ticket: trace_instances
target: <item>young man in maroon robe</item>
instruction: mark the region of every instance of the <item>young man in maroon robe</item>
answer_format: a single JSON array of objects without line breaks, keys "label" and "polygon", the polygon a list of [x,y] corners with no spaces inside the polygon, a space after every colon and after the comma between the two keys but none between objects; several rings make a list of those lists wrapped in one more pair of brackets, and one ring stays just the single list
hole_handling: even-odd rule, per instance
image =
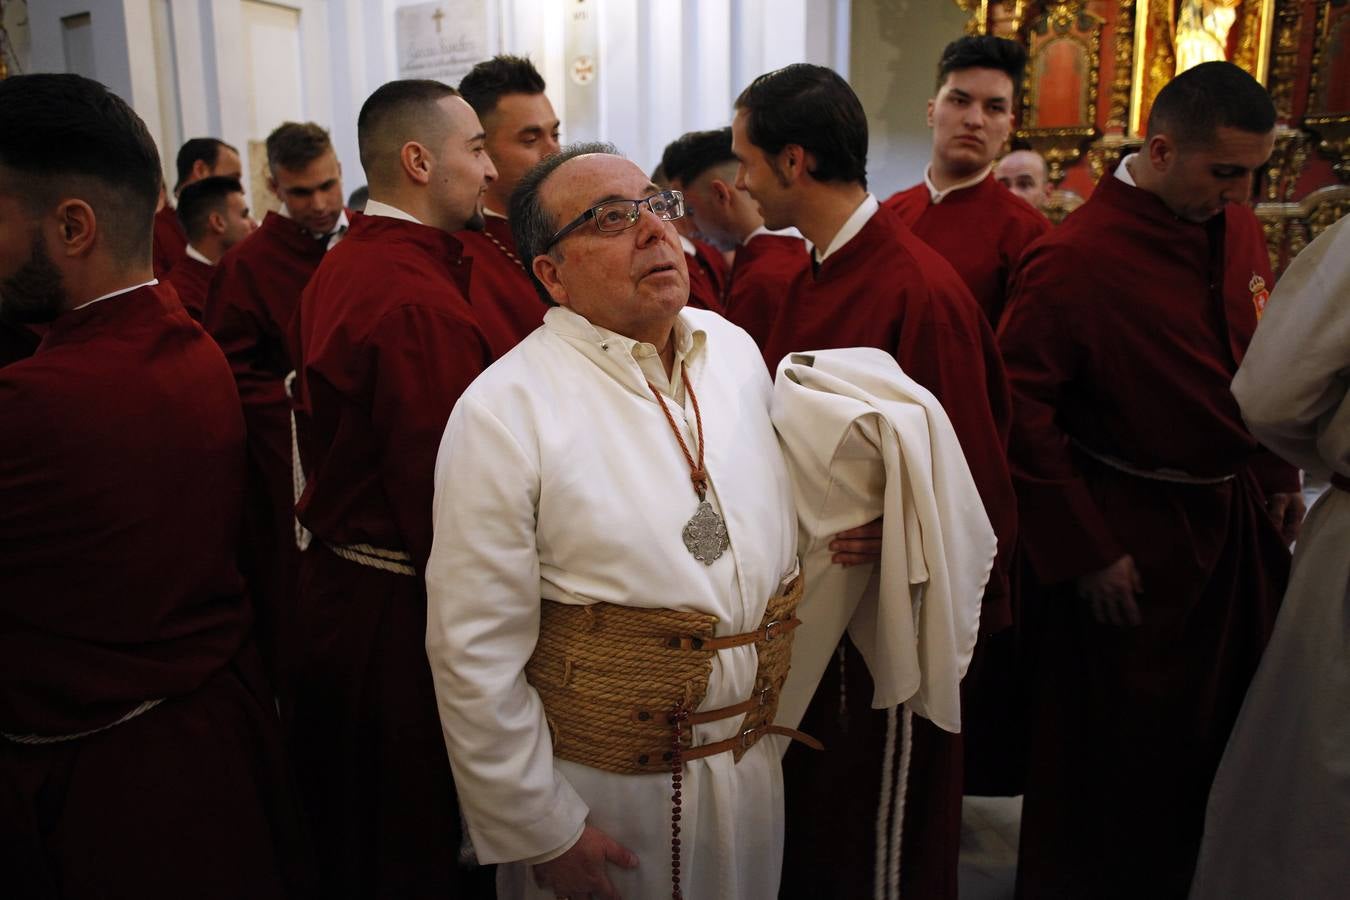
[{"label": "young man in maroon robe", "polygon": [[[206,177],[224,177],[242,180],[242,163],[236,148],[214,138],[194,138],[185,142],[178,152],[176,161],[177,177],[174,194],[178,195],[187,186]],[[162,278],[185,257],[189,238],[166,194],[155,215],[153,253],[156,277]]]},{"label": "young man in maroon robe", "polygon": [[689,220],[716,250],[735,251],[724,302],[726,317],[748,332],[762,348],[793,279],[809,265],[809,257],[799,233],[790,229],[780,234],[768,231],[755,201],[743,190],[736,187],[737,160],[732,152],[731,127],[714,130],[688,133],[666,147],[661,165],[672,185],[684,193]]},{"label": "young man in maroon robe", "polygon": [[539,296],[518,255],[507,214],[510,197],[521,177],[539,161],[559,150],[560,123],[546,94],[543,79],[528,58],[504,55],[479,63],[464,77],[458,87],[462,97],[473,107],[487,133],[487,149],[499,174],[486,193],[483,229],[457,233],[465,258],[472,260],[473,274],[468,293],[476,318],[489,337],[494,357],[501,356],[541,324],[548,306]]},{"label": "young man in maroon robe", "polygon": [[190,184],[180,193],[177,214],[189,238],[186,256],[174,267],[165,280],[174,286],[184,307],[195,320],[202,321],[209,284],[217,264],[226,251],[257,230],[257,223],[251,216],[241,184],[237,179],[212,176]]},{"label": "young man in maroon robe", "polygon": [[460,820],[425,650],[426,597],[422,571],[431,547],[433,470],[444,426],[460,393],[493,360],[490,342],[467,299],[470,265],[453,233],[483,225],[482,200],[496,174],[477,115],[454,89],[434,81],[395,81],[380,87],[364,104],[358,120],[359,147],[371,198],[346,239],[324,260],[303,295],[291,329],[298,365],[297,401],[305,438],[301,451],[309,481],[298,507],[300,520],[314,535],[302,565],[295,708],[291,739],[328,896],[426,898],[477,896],[493,873],[457,866],[461,840]]},{"label": "young man in maroon robe", "polygon": [[155,143],[134,111],[98,83],[73,75],[28,75],[0,81],[0,313],[10,320],[50,323],[36,354],[0,369],[0,748],[0,861],[7,898],[277,898],[307,896],[293,797],[289,791],[275,711],[249,631],[249,606],[234,560],[244,474],[244,427],[232,378],[219,350],[153,275],[150,245],[160,177]]},{"label": "young man in maroon robe", "polygon": [[1263,87],[1235,65],[1207,63],[1182,73],[1160,92],[1150,114],[1145,148],[1100,182],[1089,201],[1024,257],[999,335],[1016,406],[1010,453],[1023,514],[1024,548],[1038,582],[1061,590],[1045,597],[1039,704],[1021,831],[1020,892],[1024,897],[1181,898],[1187,894],[1201,833],[1210,781],[1278,610],[1302,507],[1297,471],[1262,449],[1246,429],[1229,388],[1273,281],[1260,225],[1244,203],[1273,146],[1275,110]]},{"label": "young man in maroon robe", "polygon": [[[932,131],[932,153],[922,182],[884,201],[918,237],[944,257],[965,281],[992,327],[996,328],[1006,300],[1012,274],[1025,248],[1051,228],[1046,218],[1000,184],[993,175],[994,160],[1008,138],[1027,53],[1020,44],[995,36],[966,36],[947,45],[939,60],[937,93],[927,104],[927,122]],[[1024,778],[1026,695],[1020,621],[998,633],[986,632],[962,686],[962,734],[966,794],[1015,795],[1022,793]],[[1020,606],[1010,594],[1010,612],[1019,620]]]},{"label": "young man in maroon robe", "polygon": [[1001,185],[993,175],[994,163],[1013,125],[1013,112],[1026,60],[1025,48],[1010,40],[988,35],[962,37],[946,46],[939,61],[937,94],[927,105],[927,122],[932,131],[932,153],[923,182],[892,196],[884,204],[897,212],[911,230],[948,260],[966,283],[993,327],[997,327],[1013,271],[1026,246],[1051,228],[1046,218]]},{"label": "young man in maroon robe", "polygon": [[[813,246],[811,266],[796,277],[763,350],[771,369],[789,352],[855,346],[874,346],[892,353],[903,370],[939,398],[951,420],[999,541],[999,556],[982,604],[981,633],[988,634],[1009,622],[1006,565],[1016,529],[1015,503],[1006,461],[1007,389],[990,326],[952,265],[911,233],[895,211],[880,206],[866,189],[867,124],[860,102],[846,82],[828,68],[799,63],[759,77],[737,99],[732,145],[740,164],[738,183],[758,202],[768,228],[797,227]],[[828,670],[801,725],[830,749],[814,756],[789,750],[785,759],[787,810],[784,897],[867,896],[873,892],[873,875],[902,849],[901,893],[927,898],[956,897],[962,785],[961,736],[948,734],[916,716],[901,848],[876,846],[875,834],[889,832],[889,822],[876,822],[879,792],[896,772],[882,773],[883,762],[894,766],[900,754],[887,753],[885,710],[871,710],[872,684],[861,656],[845,638],[843,666]],[[857,549],[877,550],[881,531],[880,521],[840,536],[835,548],[840,563],[858,561]],[[841,707],[840,677],[845,679],[847,711]]]},{"label": "young man in maroon robe", "polygon": [[281,212],[269,212],[255,234],[222,257],[208,291],[204,325],[224,351],[237,381],[248,432],[249,475],[241,566],[258,610],[260,641],[285,712],[289,650],[287,634],[294,605],[299,559],[295,530],[290,407],[284,381],[295,366],[288,349],[287,330],[302,291],[328,249],[335,245],[348,226],[339,164],[327,132],[315,123],[287,123],[276,128],[267,138],[269,186],[282,203]]}]

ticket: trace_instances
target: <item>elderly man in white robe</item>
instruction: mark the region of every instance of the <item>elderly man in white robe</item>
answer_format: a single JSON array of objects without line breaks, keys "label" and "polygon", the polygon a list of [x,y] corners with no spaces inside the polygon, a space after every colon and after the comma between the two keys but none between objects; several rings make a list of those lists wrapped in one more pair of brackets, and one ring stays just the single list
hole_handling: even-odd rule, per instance
[{"label": "elderly man in white robe", "polygon": [[771,386],[756,347],[746,333],[711,312],[685,309],[689,281],[674,220],[684,213],[679,192],[663,191],[608,145],[581,145],[550,158],[526,176],[513,197],[510,216],[522,256],[553,304],[542,326],[484,373],[463,395],[449,420],[437,462],[434,510],[435,542],[428,564],[428,646],[448,751],[477,858],[499,863],[498,886],[502,898],[619,897],[773,898],[777,896],[782,852],[782,787],[778,741],[759,738],[788,731],[771,724],[795,626],[797,529],[790,484],[769,415]]}]

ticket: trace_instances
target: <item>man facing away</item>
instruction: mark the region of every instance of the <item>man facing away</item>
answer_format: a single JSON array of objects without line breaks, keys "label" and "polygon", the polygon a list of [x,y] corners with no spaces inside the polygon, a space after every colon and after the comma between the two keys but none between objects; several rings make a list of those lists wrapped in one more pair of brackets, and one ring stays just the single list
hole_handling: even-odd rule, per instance
[{"label": "man facing away", "polygon": [[241,565],[258,609],[261,644],[285,712],[289,647],[287,632],[294,605],[298,564],[295,529],[290,406],[284,380],[295,367],[286,342],[287,330],[302,291],[323,257],[347,229],[340,166],[327,132],[315,123],[285,123],[267,137],[269,186],[282,203],[281,212],[269,212],[253,236],[220,259],[208,291],[204,325],[224,351],[236,378],[248,428],[249,482]]},{"label": "man facing away", "polygon": [[[173,192],[176,197],[186,186],[208,177],[222,177],[242,180],[242,162],[236,149],[217,138],[191,138],[179,149],[176,160],[177,180]],[[185,257],[189,238],[172,204],[166,198],[155,214],[153,255],[156,276],[162,278]]]},{"label": "man facing away", "polygon": [[450,417],[436,464],[435,540],[428,568],[428,640],[445,736],[469,829],[480,858],[499,863],[499,896],[509,898],[776,897],[782,853],[782,782],[771,722],[791,646],[791,627],[781,623],[764,643],[765,623],[793,619],[796,530],[789,481],[769,416],[770,383],[755,345],[745,333],[714,313],[685,308],[689,290],[684,255],[672,222],[684,212],[677,193],[662,190],[608,145],[582,144],[547,159],[524,178],[512,200],[511,222],[540,287],[556,304],[539,328],[471,385]]},{"label": "man facing away", "polygon": [[1042,155],[1031,148],[1017,148],[1014,141],[1014,149],[999,160],[994,169],[995,178],[1012,193],[1020,197],[1044,214],[1054,187],[1050,181],[1047,163]]},{"label": "man facing away", "polygon": [[732,151],[731,127],[719,129],[685,134],[667,147],[661,165],[674,185],[684,192],[687,216],[698,230],[717,250],[735,252],[724,303],[726,318],[745,329],[762,347],[792,280],[810,263],[801,235],[792,230],[777,234],[767,230],[757,205],[746,191],[736,187],[737,160]]},{"label": "man facing away", "polygon": [[209,285],[215,266],[226,251],[254,232],[258,226],[251,216],[240,181],[233,178],[211,176],[188,185],[179,196],[177,215],[188,237],[186,256],[171,271],[166,280],[175,287],[185,308],[196,321],[202,320]]},{"label": "man facing away", "polygon": [[1158,94],[1149,117],[1146,145],[1100,182],[1089,201],[1025,256],[998,336],[1014,393],[1015,415],[1010,453],[1023,516],[1023,546],[1045,602],[1038,705],[1022,823],[1019,886],[1024,897],[1185,897],[1197,853],[1210,781],[1277,612],[1302,507],[1297,471],[1261,448],[1243,422],[1230,388],[1273,282],[1261,227],[1244,202],[1272,149],[1275,110],[1264,88],[1235,65],[1211,62],[1182,73]]},{"label": "man facing away", "polygon": [[[763,349],[770,368],[789,352],[859,346],[879,347],[894,355],[902,370],[935,395],[949,416],[998,539],[999,554],[980,613],[985,632],[1007,624],[1006,559],[1016,531],[1016,511],[1004,450],[1009,398],[992,331],[970,292],[949,263],[910,232],[896,212],[879,205],[866,188],[867,125],[860,101],[845,81],[828,68],[799,63],[759,77],[737,98],[732,144],[740,165],[737,183],[758,202],[768,228],[797,227],[812,245],[812,264],[795,279]],[[959,736],[946,734],[924,719],[915,719],[912,768],[904,812],[903,851],[889,839],[878,846],[873,836],[890,833],[889,822],[876,821],[881,785],[903,783],[894,770],[901,754],[887,753],[886,711],[869,709],[874,690],[866,666],[851,639],[843,640],[840,666],[828,669],[801,724],[830,748],[818,756],[791,749],[785,760],[788,821],[784,896],[865,896],[873,890],[873,872],[900,853],[905,861],[900,876],[902,891],[918,897],[955,897],[962,780]],[[880,541],[880,521],[839,536],[837,562],[863,561],[859,550],[874,550]]]},{"label": "man facing away", "polygon": [[455,791],[441,735],[425,649],[426,597],[422,574],[431,545],[432,476],[440,434],[459,395],[491,360],[491,348],[466,299],[469,266],[453,234],[482,224],[481,203],[495,175],[478,117],[454,89],[434,81],[393,81],[376,90],[362,107],[356,126],[371,198],[344,241],[326,257],[304,292],[291,327],[298,369],[296,396],[308,485],[297,508],[314,539],[302,558],[291,744],[328,897],[474,898],[493,873],[460,867],[461,827]]},{"label": "man facing away", "polygon": [[503,355],[541,323],[548,306],[536,293],[525,261],[518,255],[507,214],[510,197],[521,177],[536,163],[559,149],[560,122],[545,92],[545,82],[528,58],[500,55],[476,65],[461,81],[459,91],[476,112],[487,134],[487,149],[498,172],[485,197],[484,228],[456,234],[474,268],[468,295],[478,321],[491,341],[494,357]]},{"label": "man facing away", "polygon": [[152,229],[160,179],[158,154],[144,124],[125,103],[96,82],[74,75],[28,75],[0,81],[0,313],[7,319],[50,324],[36,354],[0,369],[0,778],[0,858],[7,896],[30,898],[279,898],[305,896],[298,822],[289,790],[274,707],[251,636],[249,605],[234,559],[244,480],[244,426],[234,385],[221,353],[152,273]]},{"label": "man facing away", "polygon": [[932,131],[932,154],[923,182],[891,197],[884,204],[895,210],[915,234],[946,258],[970,288],[992,326],[996,327],[1006,300],[1011,275],[1026,246],[1049,230],[1049,221],[1000,185],[993,173],[994,162],[1007,139],[1027,54],[1019,43],[993,36],[966,36],[947,45],[939,61],[937,94],[927,105],[927,122]]}]

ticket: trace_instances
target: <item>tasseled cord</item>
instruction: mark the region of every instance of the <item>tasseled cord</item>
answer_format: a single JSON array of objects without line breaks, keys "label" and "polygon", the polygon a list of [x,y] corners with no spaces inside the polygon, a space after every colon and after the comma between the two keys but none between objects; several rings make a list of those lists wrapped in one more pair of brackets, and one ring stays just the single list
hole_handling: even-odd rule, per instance
[{"label": "tasseled cord", "polygon": [[[912,752],[912,714],[908,707],[897,717],[897,706],[887,709],[886,745],[882,765],[882,779],[875,833],[874,900],[900,900],[900,869],[904,814],[906,802],[908,777]],[[900,761],[897,773],[894,765],[897,733],[897,718],[900,726]]]}]

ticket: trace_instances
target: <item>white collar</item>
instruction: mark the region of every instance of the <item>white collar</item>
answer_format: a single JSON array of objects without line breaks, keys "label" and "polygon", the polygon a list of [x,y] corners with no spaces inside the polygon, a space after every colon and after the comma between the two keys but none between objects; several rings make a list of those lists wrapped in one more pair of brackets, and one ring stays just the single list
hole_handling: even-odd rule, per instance
[{"label": "white collar", "polygon": [[99,302],[149,286],[153,286],[159,284],[158,279],[151,279],[151,280],[131,286],[116,290],[98,297],[71,309],[74,311],[85,308]]},{"label": "white collar", "polygon": [[813,259],[817,264],[822,263],[831,255],[840,249],[856,236],[879,209],[879,203],[869,191],[863,200],[839,230],[824,253],[820,253],[817,248],[812,247]]},{"label": "white collar", "polygon": [[185,251],[186,256],[206,265],[214,265],[211,260],[190,244],[188,244]]},{"label": "white collar", "polygon": [[367,202],[364,211],[365,215],[386,217],[420,224],[424,224],[414,216],[399,208],[371,198]]},{"label": "white collar", "polygon": [[1128,163],[1138,157],[1138,152],[1129,154],[1123,158],[1117,167],[1114,173],[1114,177],[1128,185],[1134,187],[1138,187],[1128,167]]},{"label": "white collar", "polygon": [[940,203],[947,196],[958,191],[978,185],[987,177],[992,170],[994,165],[992,162],[978,173],[970,178],[952,185],[945,189],[938,189],[931,179],[931,165],[925,169],[924,182],[929,191],[931,202],[935,205]]},{"label": "white collar", "polygon": [[684,235],[679,235],[680,242],[686,255],[691,256],[697,256],[697,248],[689,238]]},{"label": "white collar", "polygon": [[500,219],[504,221],[508,220],[508,216],[497,212],[484,205],[483,208],[483,213],[485,217]]},{"label": "white collar", "polygon": [[[332,240],[344,235],[350,225],[345,207],[340,213],[333,233],[330,239],[330,249],[332,245]],[[277,213],[285,218],[294,220],[283,201]],[[317,239],[325,236],[311,232],[305,230]]]},{"label": "white collar", "polygon": [[762,235],[789,237],[804,239],[800,232],[797,228],[791,226],[787,228],[778,230],[770,230],[762,224],[744,239],[741,245],[743,246],[755,238]]}]

